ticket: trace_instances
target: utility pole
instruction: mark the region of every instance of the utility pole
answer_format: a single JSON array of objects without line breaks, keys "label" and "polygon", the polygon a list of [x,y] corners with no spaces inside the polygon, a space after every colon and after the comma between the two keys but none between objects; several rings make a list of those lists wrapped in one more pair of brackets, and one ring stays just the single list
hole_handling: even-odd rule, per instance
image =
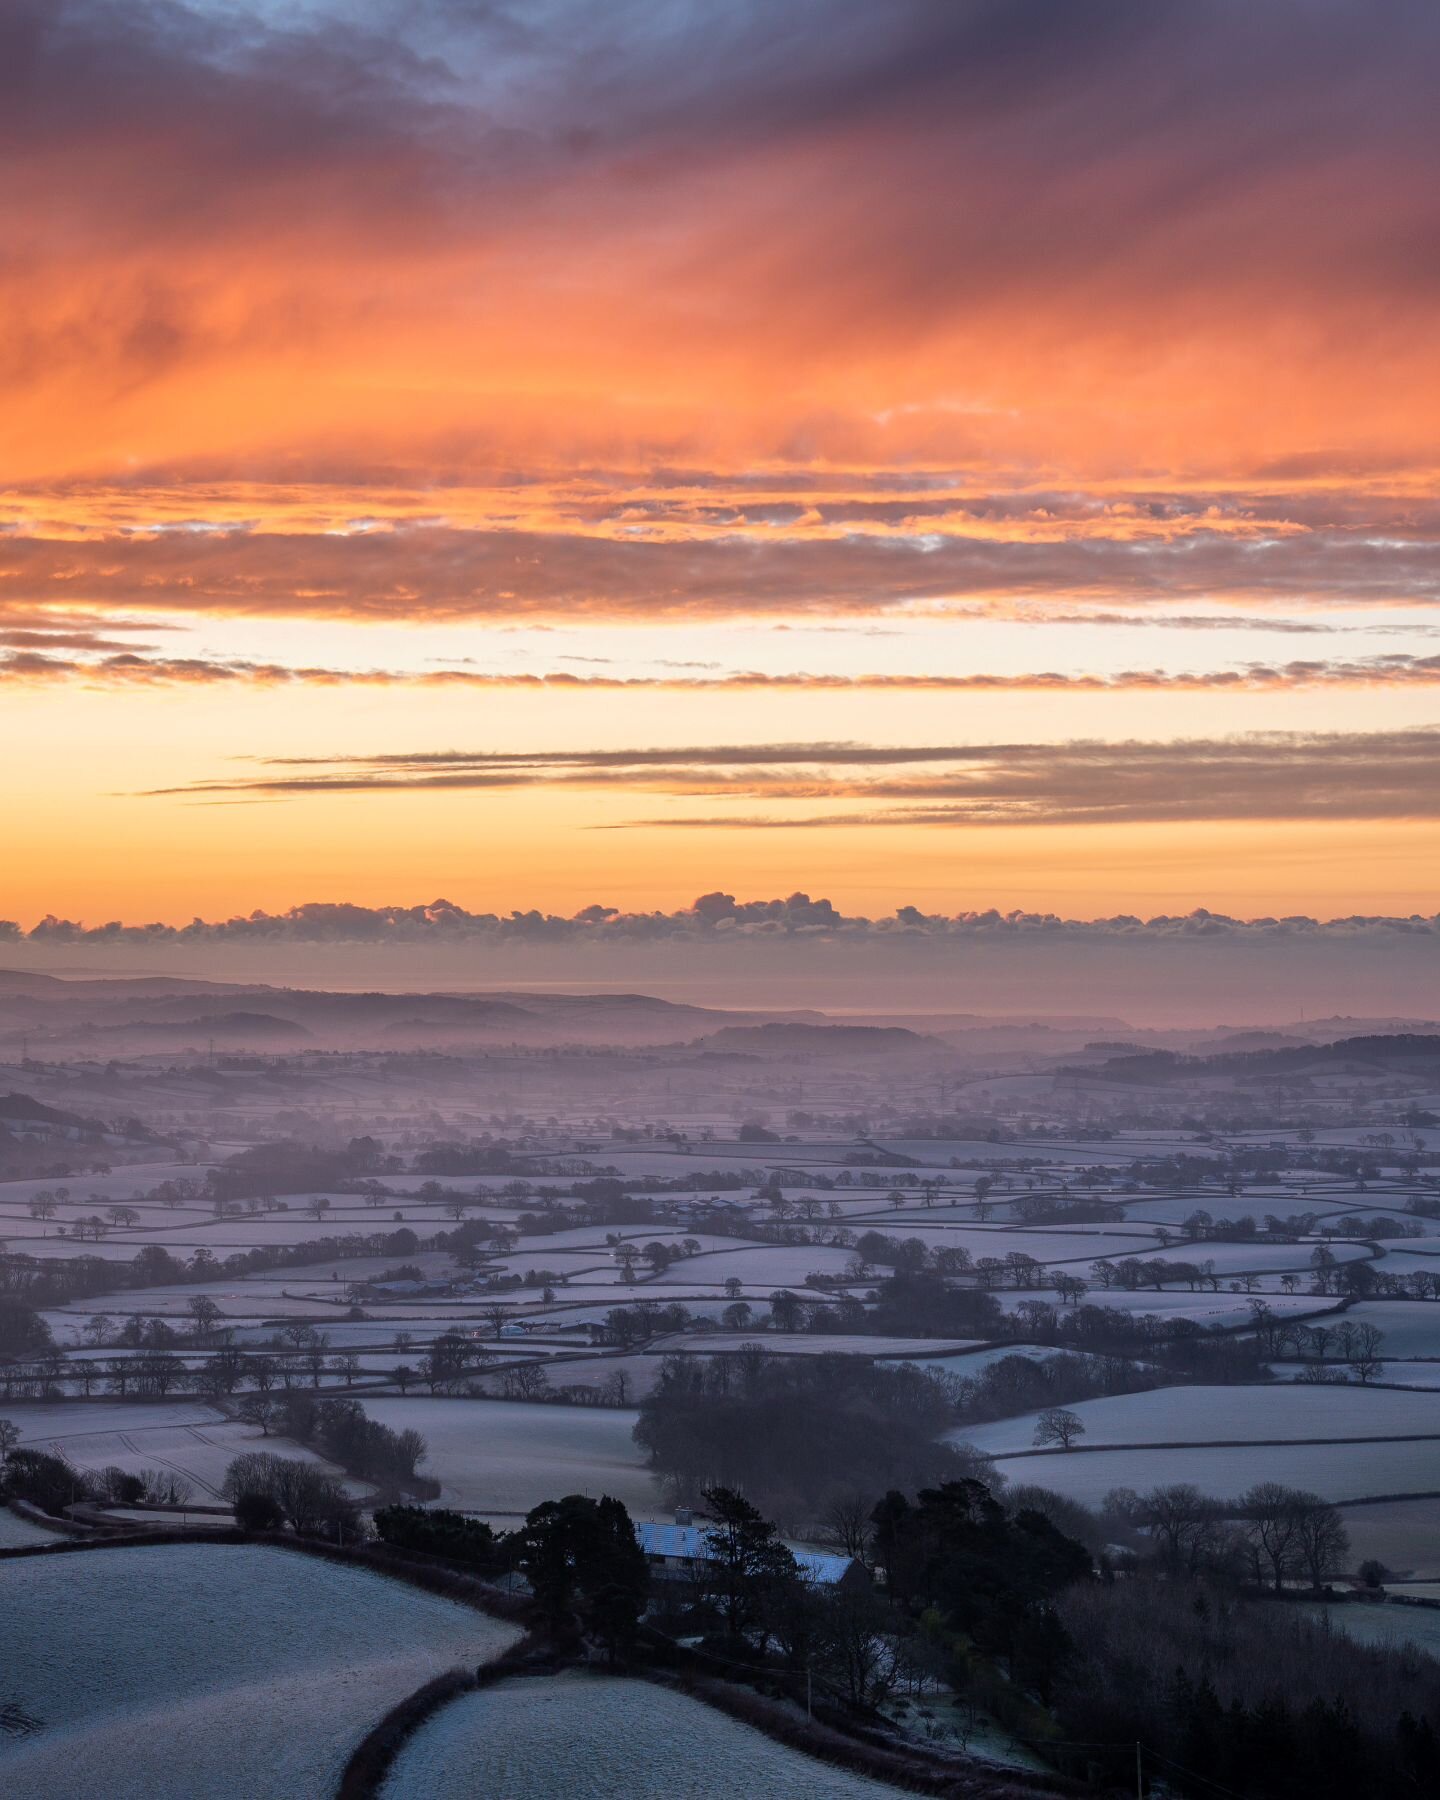
[{"label": "utility pole", "polygon": [[1136,1787],[1137,1800],[1144,1800],[1144,1791],[1142,1765],[1142,1748],[1141,1741],[1137,1740],[1135,1745]]}]

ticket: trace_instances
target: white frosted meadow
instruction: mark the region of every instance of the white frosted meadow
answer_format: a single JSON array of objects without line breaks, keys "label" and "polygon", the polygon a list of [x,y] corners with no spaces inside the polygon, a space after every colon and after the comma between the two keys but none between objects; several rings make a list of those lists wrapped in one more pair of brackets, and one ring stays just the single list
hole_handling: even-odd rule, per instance
[{"label": "white frosted meadow", "polygon": [[[1172,1387],[1075,1403],[1068,1409],[1085,1423],[1081,1444],[1194,1444],[1240,1440],[1260,1443],[1435,1434],[1440,1461],[1440,1395],[1429,1392],[1367,1389],[1358,1385],[1277,1384],[1268,1386]],[[1038,1415],[1033,1413],[952,1432],[995,1455],[1031,1449]]]},{"label": "white frosted meadow", "polygon": [[687,1697],[635,1680],[564,1675],[508,1682],[452,1701],[405,1744],[381,1791],[384,1800],[474,1800],[480,1795],[522,1800],[717,1800],[717,1796],[764,1796],[766,1800],[880,1800],[901,1790],[811,1759]]},{"label": "white frosted meadow", "polygon": [[513,1627],[363,1570],[337,1567],[296,1553],[259,1547],[186,1545],[119,1548],[0,1563],[0,1599],[6,1623],[6,1696],[40,1723],[26,1739],[0,1738],[0,1788],[10,1800],[55,1800],[84,1793],[112,1800],[318,1800],[332,1792],[349,1752],[390,1706],[446,1667],[489,1660],[517,1637]]},{"label": "white frosted meadow", "polygon": [[610,1495],[623,1501],[638,1517],[655,1515],[660,1492],[631,1436],[637,1416],[635,1410],[537,1403],[413,1397],[367,1399],[364,1404],[369,1417],[396,1430],[417,1429],[429,1444],[429,1460],[423,1467],[443,1483],[439,1505],[478,1512],[525,1512],[545,1500],[569,1494]]}]

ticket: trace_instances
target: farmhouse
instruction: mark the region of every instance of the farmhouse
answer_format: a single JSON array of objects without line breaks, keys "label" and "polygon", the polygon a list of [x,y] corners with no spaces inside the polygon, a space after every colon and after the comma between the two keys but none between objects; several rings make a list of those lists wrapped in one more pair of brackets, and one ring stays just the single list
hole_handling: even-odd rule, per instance
[{"label": "farmhouse", "polygon": [[[693,1572],[696,1566],[711,1559],[704,1529],[688,1522],[660,1523],[637,1521],[633,1529],[654,1575],[662,1579],[678,1577]],[[870,1585],[870,1577],[863,1565],[853,1558],[804,1550],[793,1550],[802,1578],[823,1586],[851,1588]]]}]

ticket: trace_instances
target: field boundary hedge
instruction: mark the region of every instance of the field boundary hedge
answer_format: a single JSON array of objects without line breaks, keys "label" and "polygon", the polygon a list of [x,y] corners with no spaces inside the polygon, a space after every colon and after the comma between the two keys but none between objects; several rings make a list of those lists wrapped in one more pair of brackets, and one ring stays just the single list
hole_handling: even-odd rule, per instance
[{"label": "field boundary hedge", "polygon": [[555,1659],[546,1655],[544,1642],[531,1633],[473,1672],[467,1667],[456,1667],[434,1678],[394,1705],[361,1740],[344,1766],[335,1800],[375,1800],[406,1742],[431,1718],[460,1695],[481,1690],[511,1675],[536,1672],[540,1667],[553,1672]]},{"label": "field boundary hedge", "polygon": [[[365,1568],[518,1625],[528,1625],[534,1611],[528,1598],[504,1592],[476,1578],[411,1556],[395,1547],[374,1543],[345,1547],[279,1532],[249,1532],[238,1529],[160,1527],[156,1529],[67,1537],[55,1543],[0,1549],[0,1559],[176,1545],[260,1545],[315,1557],[341,1566]],[[65,1524],[37,1512],[30,1514],[38,1523],[64,1530]],[[70,1526],[77,1535],[82,1528]]]}]

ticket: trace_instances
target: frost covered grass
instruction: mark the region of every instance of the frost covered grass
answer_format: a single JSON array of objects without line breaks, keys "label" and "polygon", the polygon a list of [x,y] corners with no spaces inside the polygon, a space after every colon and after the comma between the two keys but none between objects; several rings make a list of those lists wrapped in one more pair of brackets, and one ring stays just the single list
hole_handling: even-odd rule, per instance
[{"label": "frost covered grass", "polygon": [[[5,1506],[0,1505],[0,1549],[22,1548],[40,1544],[54,1544],[61,1541],[56,1533],[18,1515]],[[0,1703],[4,1696],[0,1692]]]},{"label": "frost covered grass", "polygon": [[[1112,1310],[1167,1319],[1184,1318],[1205,1326],[1240,1326],[1251,1322],[1253,1300],[1262,1300],[1272,1313],[1304,1317],[1336,1311],[1341,1303],[1336,1299],[1269,1291],[1253,1296],[1226,1292],[1212,1293],[1177,1289],[1128,1291],[1095,1287],[1085,1297],[1086,1303]],[[1031,1293],[997,1289],[995,1297],[1007,1311],[1038,1296]],[[1179,1260],[1173,1251],[1165,1253],[1170,1260]],[[1053,1300],[1053,1295],[1039,1296]]]},{"label": "frost covered grass", "polygon": [[851,1251],[819,1246],[766,1245],[744,1249],[732,1249],[682,1260],[672,1265],[653,1286],[664,1284],[707,1288],[721,1285],[730,1278],[739,1278],[746,1286],[766,1290],[785,1285],[801,1284],[810,1271],[842,1276],[852,1259]]},{"label": "frost covered grass", "polygon": [[1331,1605],[1317,1604],[1306,1609],[1328,1621],[1331,1626],[1361,1643],[1395,1648],[1410,1645],[1432,1656],[1440,1657],[1440,1606],[1424,1606],[1360,1603],[1350,1602]]},{"label": "frost covered grass", "polygon": [[[1422,1391],[1368,1390],[1360,1386],[1279,1384],[1271,1386],[1171,1387],[1080,1402],[1070,1409],[1085,1423],[1082,1445],[1187,1443],[1201,1445],[1230,1439],[1274,1443],[1307,1439],[1400,1436],[1417,1433],[1440,1433],[1440,1395]],[[1038,1413],[965,1428],[964,1438],[992,1454],[1014,1453],[1032,1447]]]},{"label": "frost covered grass", "polygon": [[1391,1358],[1440,1357],[1440,1303],[1419,1301],[1370,1301],[1356,1304],[1347,1311],[1346,1317],[1350,1322],[1375,1324],[1383,1334],[1382,1354]]},{"label": "frost covered grass", "polygon": [[1440,1440],[1414,1442],[1322,1445],[1268,1444],[1228,1448],[1138,1449],[997,1458],[998,1470],[1014,1482],[1045,1487],[1095,1507],[1115,1487],[1130,1487],[1142,1492],[1161,1485],[1190,1482],[1206,1495],[1229,1500],[1261,1481],[1273,1481],[1310,1491],[1334,1502],[1390,1494],[1399,1496],[1440,1491]]},{"label": "frost covered grass", "polygon": [[[226,1420],[212,1409],[175,1407],[171,1419],[138,1424],[128,1418],[131,1409],[144,1415],[163,1412],[162,1407],[134,1408],[118,1405],[112,1408],[85,1408],[106,1415],[100,1429],[76,1429],[58,1407],[58,1429],[47,1437],[28,1430],[22,1441],[27,1446],[63,1456],[78,1470],[91,1473],[113,1465],[133,1474],[155,1466],[188,1478],[195,1488],[192,1498],[207,1503],[218,1501],[227,1466],[238,1455],[264,1447],[332,1471],[332,1465],[290,1439],[264,1440],[255,1428]],[[18,1422],[26,1429],[22,1412]]]},{"label": "frost covered grass", "polygon": [[679,1350],[698,1353],[729,1352],[757,1343],[769,1354],[856,1354],[879,1360],[914,1360],[929,1355],[939,1356],[972,1348],[982,1340],[931,1338],[908,1339],[878,1335],[750,1332],[708,1332],[701,1336],[675,1336],[656,1340],[655,1348],[660,1351]]},{"label": "frost covered grass", "polygon": [[473,1800],[482,1793],[512,1800],[556,1800],[560,1796],[584,1796],[586,1800],[712,1800],[717,1794],[764,1795],[769,1800],[877,1800],[900,1789],[820,1763],[688,1697],[636,1681],[565,1675],[553,1678],[517,1680],[460,1697],[425,1724],[402,1749],[381,1791],[384,1800]]},{"label": "frost covered grass", "polygon": [[63,1795],[104,1794],[111,1800],[306,1800],[332,1793],[349,1752],[387,1708],[446,1667],[490,1660],[518,1638],[515,1628],[370,1572],[267,1547],[174,1545],[107,1549],[0,1564],[7,1641],[2,1695],[41,1722],[39,1732],[17,1743],[0,1737],[0,1788],[10,1800],[57,1800]]},{"label": "frost covered grass", "polygon": [[570,1493],[613,1495],[640,1516],[651,1516],[659,1505],[659,1490],[631,1436],[637,1413],[631,1410],[553,1404],[420,1398],[365,1398],[366,1415],[397,1431],[414,1427],[429,1445],[429,1461],[423,1466],[443,1484],[439,1505],[478,1512],[524,1512],[543,1501]]},{"label": "frost covered grass", "polygon": [[1409,1576],[1440,1576],[1440,1499],[1407,1499],[1345,1509],[1343,1518],[1351,1539],[1353,1564],[1372,1559],[1380,1561],[1388,1570]]}]

